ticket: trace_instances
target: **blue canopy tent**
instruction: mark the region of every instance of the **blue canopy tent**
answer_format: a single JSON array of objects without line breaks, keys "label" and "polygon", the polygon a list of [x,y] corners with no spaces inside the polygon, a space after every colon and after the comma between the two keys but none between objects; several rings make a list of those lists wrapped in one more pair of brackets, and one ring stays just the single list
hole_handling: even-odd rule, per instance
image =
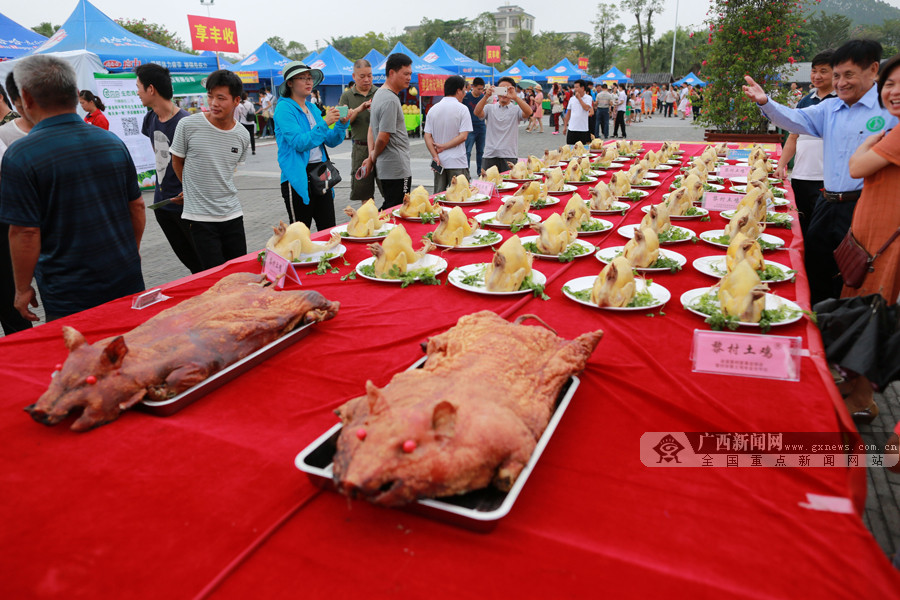
[{"label": "blue canopy tent", "polygon": [[686,76],[674,82],[674,85],[682,85],[686,83],[692,86],[698,86],[702,87],[707,85],[707,83],[701,80],[692,72]]},{"label": "blue canopy tent", "polygon": [[326,105],[331,106],[337,105],[339,98],[345,87],[353,82],[353,63],[331,45],[322,50],[309,66],[323,72],[324,78],[319,87],[322,102]]},{"label": "blue canopy tent", "polygon": [[466,56],[445,42],[441,38],[437,38],[433,44],[426,50],[422,57],[425,62],[459,75],[465,78],[482,77],[489,78],[492,74],[491,68]]},{"label": "blue canopy tent", "polygon": [[318,51],[314,51],[308,55],[301,60],[304,64],[308,65],[312,62],[318,57]]},{"label": "blue canopy tent", "polygon": [[594,83],[601,83],[609,81],[614,81],[617,83],[633,83],[632,79],[628,77],[620,70],[614,66],[607,71],[594,79]]},{"label": "blue canopy tent", "polygon": [[119,25],[86,0],[78,0],[76,7],[70,16],[55,34],[35,50],[34,54],[79,50],[86,50],[99,56],[105,68],[112,72],[129,72],[139,65],[147,63],[158,63],[173,72],[210,72],[216,69],[216,63],[214,57],[205,57],[182,53],[138,37]]},{"label": "blue canopy tent", "polygon": [[497,73],[497,77],[512,77],[517,80],[524,78],[527,79],[535,79],[535,77],[540,76],[541,72],[530,67],[520,59],[515,62],[515,63],[505,70]]},{"label": "blue canopy tent", "polygon": [[9,60],[25,56],[31,53],[38,47],[48,40],[47,38],[35,32],[20,25],[2,14],[0,14],[0,60]]},{"label": "blue canopy tent", "polygon": [[278,85],[283,82],[282,70],[291,60],[279,53],[267,43],[264,43],[242,60],[232,65],[226,65],[225,68],[234,71],[257,71],[259,83],[266,86],[276,95]]},{"label": "blue canopy tent", "polygon": [[546,81],[546,77],[543,75],[541,70],[536,67],[536,65],[532,65],[528,68],[533,72],[528,78],[532,79],[539,82]]},{"label": "blue canopy tent", "polygon": [[589,77],[585,72],[579,69],[567,58],[564,58],[555,65],[541,72],[541,75],[551,82],[551,78],[557,78],[566,77],[566,82],[574,82],[575,80]]},{"label": "blue canopy tent", "polygon": [[368,61],[374,70],[374,67],[384,62],[386,58],[385,56],[373,48],[363,58]]},{"label": "blue canopy tent", "polygon": [[[200,53],[200,56],[205,57],[211,57],[215,60],[218,53],[211,51],[207,50]],[[233,64],[222,56],[220,54],[218,58],[220,66],[224,68],[228,65]]]},{"label": "blue canopy tent", "polygon": [[[431,64],[425,61],[405,46],[402,42],[398,42],[389,54],[400,53],[405,54],[412,59],[412,70],[413,72],[411,82],[414,85],[418,83],[418,74],[434,75],[447,77],[454,74],[453,73],[437,66]],[[383,85],[386,79],[385,65],[387,60],[386,58],[377,65],[373,67],[373,82],[377,85]]]}]

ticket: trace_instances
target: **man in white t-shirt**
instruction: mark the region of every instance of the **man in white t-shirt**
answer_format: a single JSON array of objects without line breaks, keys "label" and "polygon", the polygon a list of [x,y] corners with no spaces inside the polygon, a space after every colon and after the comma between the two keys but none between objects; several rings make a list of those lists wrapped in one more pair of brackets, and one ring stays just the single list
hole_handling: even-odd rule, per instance
[{"label": "man in white t-shirt", "polygon": [[274,107],[274,96],[268,89],[264,87],[261,92],[260,101],[260,116],[263,122],[260,124],[261,130],[259,136],[262,139],[268,135],[274,137],[274,123],[273,119]]},{"label": "man in white t-shirt", "polygon": [[247,253],[243,223],[243,214],[233,177],[235,168],[244,162],[250,145],[249,132],[234,119],[234,111],[240,102],[243,89],[240,78],[232,71],[220,70],[211,73],[207,81],[208,98],[210,109],[207,113],[199,113],[183,118],[178,122],[169,152],[172,156],[172,166],[175,173],[182,181],[184,202],[182,217],[189,224],[189,231],[204,271]]},{"label": "man in white t-shirt", "polygon": [[446,190],[454,176],[468,174],[468,164],[465,151],[465,142],[473,128],[468,108],[461,101],[465,94],[466,80],[457,75],[446,78],[444,85],[444,98],[428,112],[424,130],[424,139],[429,152],[441,172],[435,171],[433,193],[437,194]]},{"label": "man in white t-shirt", "polygon": [[589,125],[589,118],[594,112],[592,99],[587,93],[585,81],[577,80],[574,84],[574,92],[568,102],[565,120],[565,128],[567,132],[566,144],[573,145],[580,141],[585,145],[590,144],[591,136]]},{"label": "man in white t-shirt", "polygon": [[621,127],[621,137],[622,139],[626,138],[626,121],[625,121],[628,98],[623,86],[618,88],[615,103],[616,113],[614,129],[612,138],[617,138],[619,130]]},{"label": "man in white t-shirt", "polygon": [[[486,170],[495,165],[501,173],[510,169],[509,163],[518,162],[518,124],[520,119],[531,117],[532,110],[525,101],[516,94],[515,81],[509,77],[502,77],[495,88],[488,88],[475,108],[474,115],[484,119],[486,124],[486,137],[484,158],[482,164],[482,170]],[[495,103],[487,103],[494,98],[498,99]]]}]

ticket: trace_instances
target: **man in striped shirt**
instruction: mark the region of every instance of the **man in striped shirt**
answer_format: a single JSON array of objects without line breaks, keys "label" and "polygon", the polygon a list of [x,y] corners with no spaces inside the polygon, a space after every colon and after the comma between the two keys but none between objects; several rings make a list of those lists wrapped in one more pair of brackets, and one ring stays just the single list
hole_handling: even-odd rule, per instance
[{"label": "man in striped shirt", "polygon": [[250,145],[249,132],[234,119],[234,110],[240,102],[243,89],[240,78],[229,70],[219,70],[211,74],[207,81],[209,112],[194,114],[179,121],[170,149],[173,171],[183,182],[184,204],[182,218],[186,221],[203,269],[209,269],[247,253],[243,224],[243,214],[233,177],[236,167],[244,162]]}]

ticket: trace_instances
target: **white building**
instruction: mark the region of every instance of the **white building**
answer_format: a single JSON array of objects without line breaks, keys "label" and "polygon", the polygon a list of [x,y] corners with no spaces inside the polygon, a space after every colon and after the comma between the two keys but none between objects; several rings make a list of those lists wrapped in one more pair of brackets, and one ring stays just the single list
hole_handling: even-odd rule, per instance
[{"label": "white building", "polygon": [[507,4],[498,8],[497,12],[493,13],[496,24],[499,39],[504,46],[509,44],[519,30],[526,30],[534,35],[534,16],[526,12],[520,6]]}]

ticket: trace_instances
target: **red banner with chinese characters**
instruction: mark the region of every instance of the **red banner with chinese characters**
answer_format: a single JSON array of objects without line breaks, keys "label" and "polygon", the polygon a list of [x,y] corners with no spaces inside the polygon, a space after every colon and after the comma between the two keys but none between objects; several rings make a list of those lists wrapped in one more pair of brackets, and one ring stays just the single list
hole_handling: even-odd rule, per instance
[{"label": "red banner with chinese characters", "polygon": [[630,78],[631,76],[631,69],[629,68],[627,68],[625,73],[627,78]]},{"label": "red banner with chinese characters", "polygon": [[205,50],[238,53],[238,41],[235,21],[198,16],[188,15],[189,28],[191,37],[192,50]]},{"label": "red banner with chinese characters", "polygon": [[488,64],[501,63],[501,46],[486,46],[486,63]]},{"label": "red banner with chinese characters", "polygon": [[441,75],[429,75],[418,73],[419,87],[419,92],[422,97],[431,96],[444,96],[444,82],[447,78],[447,76]]},{"label": "red banner with chinese characters", "polygon": [[588,67],[589,63],[589,59],[586,57],[579,57],[577,62],[578,68],[582,70],[586,70]]}]

